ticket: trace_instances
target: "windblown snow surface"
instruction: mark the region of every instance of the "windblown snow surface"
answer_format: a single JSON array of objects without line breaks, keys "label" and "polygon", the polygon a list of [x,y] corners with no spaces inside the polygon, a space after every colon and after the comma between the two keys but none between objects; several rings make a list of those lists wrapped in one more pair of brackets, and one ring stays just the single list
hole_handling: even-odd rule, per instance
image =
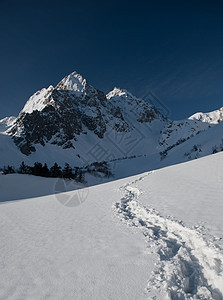
[{"label": "windblown snow surface", "polygon": [[0,227],[1,241],[0,262],[1,266],[0,299],[203,299],[223,299],[223,228],[222,221],[223,205],[222,196],[223,174],[223,152],[185,163],[149,172],[123,179],[79,190],[62,193],[57,193],[61,181],[42,179],[33,185],[33,193],[42,186],[47,192],[47,182],[55,193],[33,199],[29,190],[29,199],[13,201],[4,201],[8,189],[18,188],[18,183],[27,178],[31,181],[33,177],[16,175],[0,176],[1,201],[0,212]]}]

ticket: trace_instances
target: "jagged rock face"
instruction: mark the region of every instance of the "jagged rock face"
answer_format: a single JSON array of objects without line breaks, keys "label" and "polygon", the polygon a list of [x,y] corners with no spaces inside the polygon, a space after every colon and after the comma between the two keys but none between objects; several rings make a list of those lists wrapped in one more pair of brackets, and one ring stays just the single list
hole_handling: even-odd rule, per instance
[{"label": "jagged rock face", "polygon": [[78,120],[77,112],[73,109],[66,109],[62,110],[60,109],[56,109],[52,106],[46,106],[46,108],[41,111],[35,110],[30,114],[26,114],[22,113],[17,120],[15,124],[11,129],[10,132],[14,137],[14,141],[19,147],[22,153],[28,155],[36,150],[33,144],[39,144],[44,145],[51,140],[52,144],[64,145],[67,141],[73,139],[75,134],[79,134],[82,128],[80,120]]},{"label": "jagged rock face", "polygon": [[128,124],[124,119],[120,110],[109,102],[103,92],[96,89],[89,85],[85,79],[80,75],[75,72],[65,77],[54,89],[51,85],[48,89],[44,89],[34,94],[28,101],[14,124],[7,133],[13,136],[14,141],[20,149],[22,153],[28,155],[35,151],[35,144],[45,145],[47,143],[56,144],[64,148],[71,147],[75,147],[73,142],[80,133],[85,133],[86,129],[95,133],[99,138],[103,138],[105,132],[108,125],[117,131],[128,131]]},{"label": "jagged rock face", "polygon": [[129,118],[134,119],[134,122],[145,123],[149,123],[153,121],[154,119],[158,119],[167,121],[167,119],[159,113],[157,109],[154,106],[147,102],[142,99],[139,99],[135,97],[130,93],[128,91],[117,88],[114,88],[111,92],[107,94],[107,98],[112,102],[112,104],[119,108],[124,116],[124,118],[131,119]]},{"label": "jagged rock face", "polygon": [[134,132],[136,124],[149,123],[156,119],[163,121],[165,118],[151,105],[140,99],[138,99],[126,91],[115,88],[107,96],[101,91],[89,85],[83,77],[77,73],[73,72],[60,81],[56,87],[50,86],[46,89],[36,92],[27,102],[13,125],[8,131],[23,154],[28,155],[36,151],[36,145],[39,144],[43,146],[48,143],[60,146],[63,148],[74,148],[78,138],[81,134],[87,134],[91,132],[96,135],[99,139],[103,139],[106,132],[114,131],[119,133],[130,132]]}]

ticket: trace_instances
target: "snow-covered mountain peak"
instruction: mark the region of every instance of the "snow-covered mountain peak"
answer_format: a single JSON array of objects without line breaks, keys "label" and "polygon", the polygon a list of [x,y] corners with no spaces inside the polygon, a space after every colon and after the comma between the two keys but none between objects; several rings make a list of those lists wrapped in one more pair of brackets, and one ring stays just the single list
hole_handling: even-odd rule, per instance
[{"label": "snow-covered mountain peak", "polygon": [[86,87],[87,83],[86,79],[83,78],[82,75],[81,75],[75,71],[70,74],[66,76],[60,81],[56,87],[57,90],[64,90],[71,91],[75,92],[79,94],[83,93]]},{"label": "snow-covered mountain peak", "polygon": [[[165,118],[158,112],[154,106],[141,99],[137,98],[127,91],[119,88],[114,88],[106,97],[104,93],[90,85],[81,75],[76,72],[72,72],[61,80],[55,87],[51,86],[47,89],[43,89],[35,93],[27,102],[11,128],[9,128],[7,132],[24,155],[29,155],[38,151],[40,146],[56,145],[63,149],[68,149],[73,152],[79,162],[80,155],[86,147],[86,143],[90,143],[88,148],[91,149],[93,140],[96,146],[99,142],[109,148],[114,147],[118,157],[122,157],[130,153],[131,150],[133,154],[142,154],[143,147],[138,147],[138,142],[132,146],[128,143],[124,144],[124,137],[131,132],[131,136],[135,136],[139,139],[144,141],[144,136],[148,136],[144,145],[152,152],[156,151],[159,133],[166,122]],[[123,139],[123,145],[118,145],[111,140],[115,139],[117,134],[122,135]]]},{"label": "snow-covered mountain peak", "polygon": [[46,100],[54,88],[51,84],[48,88],[44,88],[38,91],[32,95],[26,103],[24,107],[21,112],[22,113],[31,113],[35,110],[41,111],[46,105],[47,100]]},{"label": "snow-covered mountain peak", "polygon": [[122,97],[122,98],[126,97],[130,97],[135,98],[131,93],[124,89],[119,89],[121,88],[113,87],[115,88],[106,95],[107,99],[111,99],[113,97]]},{"label": "snow-covered mountain peak", "polygon": [[198,120],[206,123],[213,124],[217,124],[223,121],[223,107],[220,108],[220,109],[210,112],[206,113],[200,112],[196,113],[193,115],[189,117],[189,119],[194,120]]}]

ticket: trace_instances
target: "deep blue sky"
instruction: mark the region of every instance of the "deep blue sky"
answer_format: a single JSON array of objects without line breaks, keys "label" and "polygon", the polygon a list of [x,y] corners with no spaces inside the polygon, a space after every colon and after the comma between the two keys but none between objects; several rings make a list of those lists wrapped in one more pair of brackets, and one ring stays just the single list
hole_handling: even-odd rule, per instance
[{"label": "deep blue sky", "polygon": [[51,84],[55,85],[66,75],[75,70],[82,74],[92,85],[106,92],[116,86],[127,89],[138,96],[142,96],[151,90],[169,109],[171,118],[178,119],[186,117],[197,111],[208,111],[223,106],[223,1],[214,0],[210,1],[183,0],[173,1],[129,1],[66,1],[20,1],[0,0],[0,35],[1,39],[0,56],[0,103],[1,107],[0,117],[17,114],[31,95],[36,91]]}]

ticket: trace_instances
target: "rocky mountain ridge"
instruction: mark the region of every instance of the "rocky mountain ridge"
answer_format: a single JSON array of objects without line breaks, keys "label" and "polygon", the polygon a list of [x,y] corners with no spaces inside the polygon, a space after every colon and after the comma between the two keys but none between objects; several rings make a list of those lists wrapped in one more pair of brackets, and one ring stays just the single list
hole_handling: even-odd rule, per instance
[{"label": "rocky mountain ridge", "polygon": [[[152,125],[153,121],[157,121],[162,128],[167,119],[160,114],[154,106],[141,99],[138,99],[126,91],[116,88],[106,95],[101,91],[89,85],[86,79],[76,72],[74,72],[64,78],[54,87],[50,86],[37,92],[28,100],[13,124],[7,131],[16,145],[24,155],[28,156],[37,151],[38,145],[44,146],[48,144],[59,146],[63,149],[73,148],[75,150],[78,144],[83,143],[83,136],[99,141],[104,140],[110,149],[109,144],[114,137],[118,135],[123,138],[125,134],[130,134],[134,136],[144,135],[146,128],[142,128],[142,124]],[[119,148],[123,154],[128,151],[122,143]],[[107,133],[111,139],[107,138]],[[75,155],[81,155],[79,152]]]},{"label": "rocky mountain ridge", "polygon": [[217,124],[223,121],[223,107],[222,107],[219,109],[211,112],[205,113],[200,112],[193,114],[195,115],[190,116],[189,119],[194,120],[196,120],[211,124]]},{"label": "rocky mountain ridge", "polygon": [[[55,87],[50,86],[34,93],[26,103],[17,118],[13,117],[0,120],[0,150],[2,154],[1,164],[13,163],[18,164],[23,160],[30,163],[37,161],[46,162],[51,165],[56,161],[62,163],[69,162],[78,166],[82,166],[97,161],[117,160],[128,157],[136,157],[142,155],[150,156],[155,155],[160,156],[161,161],[180,146],[185,147],[189,140],[195,140],[203,132],[209,132],[213,127],[212,134],[206,134],[210,137],[215,136],[213,146],[220,150],[222,142],[220,135],[218,143],[217,135],[213,134],[216,124],[222,121],[222,109],[206,114],[195,114],[187,119],[178,121],[171,121],[161,114],[152,104],[145,100],[137,98],[127,91],[116,87],[106,95],[101,91],[93,87],[78,72],[73,72],[61,80]],[[222,127],[220,126],[216,131],[219,136]],[[212,152],[209,145],[206,155]],[[193,151],[193,147],[187,149],[187,153]],[[205,138],[203,143],[207,143]]]}]

